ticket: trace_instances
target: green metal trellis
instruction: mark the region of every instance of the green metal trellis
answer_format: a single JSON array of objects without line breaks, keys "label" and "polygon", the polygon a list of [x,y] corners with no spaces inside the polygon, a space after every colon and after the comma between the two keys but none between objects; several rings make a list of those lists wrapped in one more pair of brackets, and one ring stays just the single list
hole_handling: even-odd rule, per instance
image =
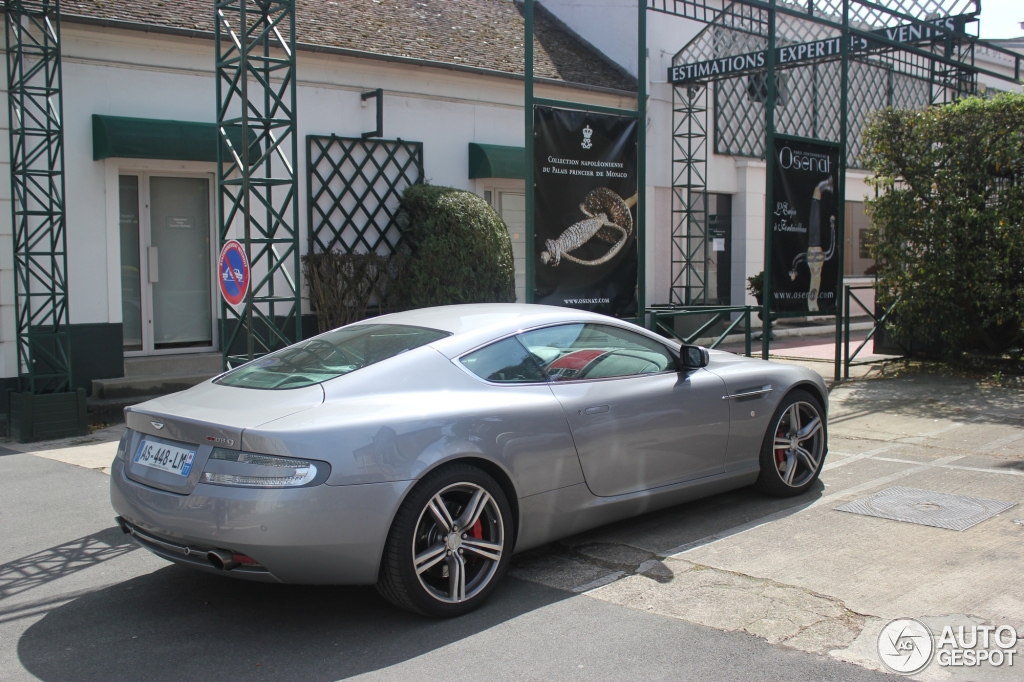
[{"label": "green metal trellis", "polygon": [[[708,68],[705,77],[673,80],[673,110],[671,303],[678,305],[708,305],[708,269],[706,187],[707,165],[706,130],[713,125],[715,153],[766,159],[766,200],[771,194],[774,137],[778,133],[840,143],[839,197],[845,197],[845,168],[858,166],[861,131],[870,112],[889,106],[909,108],[950,101],[978,92],[978,74],[1019,83],[1023,56],[980,41],[965,30],[980,12],[980,0],[736,0],[720,4],[706,0],[645,0],[647,9],[708,24],[674,57],[673,64],[690,75],[699,63]],[[1013,59],[1013,77],[976,65],[975,48],[978,44]],[[762,318],[769,324],[772,212],[765,207],[765,264]],[[837,292],[835,378],[841,377],[842,274],[840,270]],[[837,222],[838,262],[843,263],[844,212],[840,209]],[[806,58],[793,57],[798,46],[806,46],[829,42],[829,51],[805,52]],[[776,47],[790,51],[788,63],[776,64]],[[707,87],[714,87],[714,109],[707,107]],[[767,359],[769,334],[763,333],[762,355]],[[731,60],[742,55],[761,55],[752,62]]]},{"label": "green metal trellis", "polygon": [[[252,272],[249,293],[240,311],[221,303],[221,341],[225,367],[231,367],[302,339],[296,161],[298,157],[296,115],[295,0],[218,0],[215,4],[217,123],[219,128],[217,214],[220,245],[235,237],[243,243]],[[230,140],[251,141],[238,148]]]},{"label": "green metal trellis", "polygon": [[708,93],[705,84],[691,87],[673,87],[673,135],[671,227],[671,270],[670,303],[680,305],[706,303],[709,262],[707,235],[708,231],[707,160],[707,135]]},{"label": "green metal trellis", "polygon": [[423,146],[421,142],[310,135],[307,139],[307,202],[310,252],[338,250],[344,253],[376,251],[384,255],[394,253],[401,239],[401,229],[396,220],[402,191],[409,186],[423,181]]},{"label": "green metal trellis", "polygon": [[62,110],[59,0],[9,0],[5,3],[13,244],[18,367],[22,390],[35,394],[66,392],[71,389],[71,365],[68,304]]}]

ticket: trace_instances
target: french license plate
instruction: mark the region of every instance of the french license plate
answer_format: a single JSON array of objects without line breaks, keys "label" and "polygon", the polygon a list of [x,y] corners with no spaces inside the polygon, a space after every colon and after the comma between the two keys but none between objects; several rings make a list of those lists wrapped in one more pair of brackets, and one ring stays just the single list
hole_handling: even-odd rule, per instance
[{"label": "french license plate", "polygon": [[187,477],[193,464],[196,454],[196,450],[147,439],[143,439],[133,459],[135,463],[152,468]]}]

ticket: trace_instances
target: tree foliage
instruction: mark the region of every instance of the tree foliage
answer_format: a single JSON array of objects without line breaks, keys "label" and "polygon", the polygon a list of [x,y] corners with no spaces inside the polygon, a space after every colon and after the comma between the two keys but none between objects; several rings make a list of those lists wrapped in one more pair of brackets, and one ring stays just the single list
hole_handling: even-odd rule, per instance
[{"label": "tree foliage", "polygon": [[1000,353],[1022,345],[1024,318],[1024,94],[1002,94],[992,99],[968,98],[948,105],[913,111],[888,109],[875,114],[865,129],[863,162],[874,174],[870,181],[878,190],[877,198],[867,201],[874,239],[872,253],[878,268],[878,301],[885,308],[897,300],[893,319],[897,336],[939,345],[951,357],[974,351]]},{"label": "tree foliage", "polygon": [[403,242],[407,248],[396,284],[397,305],[404,309],[463,303],[515,301],[514,265],[511,242],[506,225],[486,201],[472,193],[447,187],[420,184],[410,186],[404,191],[400,211],[400,219],[403,224]]}]

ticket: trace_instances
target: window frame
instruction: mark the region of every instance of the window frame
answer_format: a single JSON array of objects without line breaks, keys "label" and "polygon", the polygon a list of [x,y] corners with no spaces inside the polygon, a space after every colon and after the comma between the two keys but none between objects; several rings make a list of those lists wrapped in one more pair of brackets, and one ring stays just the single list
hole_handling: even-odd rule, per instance
[{"label": "window frame", "polygon": [[[603,321],[583,320],[577,320],[543,324],[532,327],[525,327],[490,340],[464,352],[451,359],[452,363],[472,378],[488,386],[507,387],[551,385],[585,382],[599,382],[648,377],[660,376],[670,373],[678,373],[695,369],[682,366],[682,361],[679,351],[674,349],[663,341],[648,334],[642,334],[635,329]],[[673,360],[673,367],[656,373],[640,374],[631,374],[608,377],[570,379],[554,382],[549,378],[542,382],[491,382],[477,375],[462,363],[462,358],[511,337],[519,336],[526,333],[550,328],[578,324],[591,324],[611,327],[640,335],[663,346]]]}]

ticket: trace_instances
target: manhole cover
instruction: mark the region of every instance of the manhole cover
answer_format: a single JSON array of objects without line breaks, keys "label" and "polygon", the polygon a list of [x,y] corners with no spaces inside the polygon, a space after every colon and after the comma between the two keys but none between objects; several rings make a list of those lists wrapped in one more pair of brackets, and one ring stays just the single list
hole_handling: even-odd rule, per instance
[{"label": "manhole cover", "polygon": [[900,521],[963,531],[1014,506],[1015,503],[902,487],[893,487],[840,506],[836,510]]}]

